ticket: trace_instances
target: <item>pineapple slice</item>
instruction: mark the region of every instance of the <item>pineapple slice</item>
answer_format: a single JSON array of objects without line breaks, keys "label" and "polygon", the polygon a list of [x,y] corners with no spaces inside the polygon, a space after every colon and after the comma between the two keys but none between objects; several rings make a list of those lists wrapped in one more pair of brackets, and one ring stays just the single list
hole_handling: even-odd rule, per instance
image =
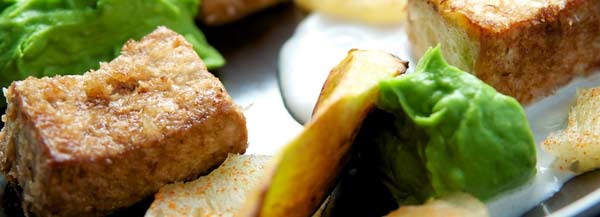
[{"label": "pineapple slice", "polygon": [[391,78],[405,72],[408,64],[387,53],[376,51],[351,50],[346,58],[336,67],[331,71],[324,85],[314,111],[312,120],[306,124],[303,131],[294,139],[285,146],[279,154],[274,157],[267,168],[261,184],[256,188],[254,193],[250,195],[240,216],[263,216],[268,217],[291,216],[309,216],[317,210],[329,193],[335,183],[338,175],[345,164],[355,135],[361,125],[363,120],[375,105],[378,94],[379,81]]}]

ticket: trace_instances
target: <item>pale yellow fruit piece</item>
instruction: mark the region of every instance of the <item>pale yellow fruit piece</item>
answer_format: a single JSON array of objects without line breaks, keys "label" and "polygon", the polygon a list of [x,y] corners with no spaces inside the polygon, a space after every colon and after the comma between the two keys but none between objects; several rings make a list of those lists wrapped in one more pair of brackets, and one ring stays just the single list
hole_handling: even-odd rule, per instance
[{"label": "pale yellow fruit piece", "polygon": [[364,22],[374,24],[394,24],[402,22],[405,18],[405,13],[407,0],[296,0],[295,2],[303,8],[346,19]]},{"label": "pale yellow fruit piece", "polygon": [[310,216],[317,210],[329,193],[336,181],[341,169],[346,164],[354,137],[368,113],[373,109],[378,93],[378,85],[381,80],[392,78],[405,72],[407,64],[395,57],[387,53],[376,51],[351,50],[344,60],[330,72],[329,76],[324,85],[312,118],[305,126],[302,132],[290,142],[271,160],[261,184],[249,198],[240,216],[261,216],[265,217],[294,216]]}]

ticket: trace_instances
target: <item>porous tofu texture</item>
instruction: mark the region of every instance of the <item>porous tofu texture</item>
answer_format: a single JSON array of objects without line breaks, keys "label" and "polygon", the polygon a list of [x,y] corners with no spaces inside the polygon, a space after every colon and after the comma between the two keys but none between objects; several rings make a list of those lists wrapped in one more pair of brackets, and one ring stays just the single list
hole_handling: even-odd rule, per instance
[{"label": "porous tofu texture", "polygon": [[527,104],[550,94],[559,87],[567,83],[578,75],[587,75],[600,64],[600,1],[594,0],[433,0],[410,0],[408,6],[407,30],[412,47],[414,57],[418,59],[429,47],[441,44],[443,52],[449,63],[474,74],[503,93],[515,97],[522,103]]},{"label": "porous tofu texture", "polygon": [[5,92],[9,103],[6,115],[3,119],[6,125],[0,134],[0,167],[10,182],[16,182],[23,190],[23,210],[42,216],[50,215],[75,216],[104,215],[116,209],[130,205],[152,194],[165,184],[175,181],[189,180],[207,172],[224,161],[228,153],[243,153],[247,146],[247,133],[244,116],[232,101],[220,81],[208,72],[204,64],[188,42],[180,35],[162,26],[138,42],[130,41],[124,45],[121,55],[109,63],[102,63],[99,69],[82,75],[45,78],[31,78],[13,83]]},{"label": "porous tofu texture", "polygon": [[568,0],[431,0],[430,5],[434,6],[444,16],[463,15],[471,22],[476,25],[494,32],[500,32],[508,29],[520,22],[525,22],[542,17],[544,13],[563,10]]},{"label": "porous tofu texture", "polygon": [[213,171],[208,175],[199,178],[191,182],[170,184],[162,188],[156,193],[154,201],[145,214],[146,217],[177,216],[218,216],[223,217],[234,216],[241,210],[244,203],[249,192],[259,184],[270,157],[258,155],[237,155],[231,154],[221,166]]},{"label": "porous tofu texture", "polygon": [[558,158],[555,165],[562,171],[569,170],[576,173],[581,173],[600,168],[600,88],[583,89],[578,91],[576,99],[569,113],[566,129],[550,134],[546,140],[542,144],[543,149]]}]

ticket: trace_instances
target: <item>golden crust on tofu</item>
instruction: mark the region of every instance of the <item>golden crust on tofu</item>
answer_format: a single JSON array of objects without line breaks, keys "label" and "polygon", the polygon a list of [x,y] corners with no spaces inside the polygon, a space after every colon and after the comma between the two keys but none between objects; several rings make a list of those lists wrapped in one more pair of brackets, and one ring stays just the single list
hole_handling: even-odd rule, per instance
[{"label": "golden crust on tofu", "polygon": [[568,0],[431,0],[429,4],[436,8],[443,16],[450,16],[461,15],[468,19],[473,24],[489,30],[493,32],[499,32],[510,29],[513,26],[523,22],[538,19],[542,16],[562,10]]},{"label": "golden crust on tofu", "polygon": [[138,42],[130,41],[123,47],[121,55],[109,63],[102,63],[100,69],[75,76],[58,76],[50,78],[32,78],[12,83],[5,94],[9,102],[0,139],[0,167],[9,180],[18,184],[23,190],[23,207],[25,211],[42,216],[87,216],[104,215],[118,208],[128,206],[154,193],[163,185],[174,181],[189,180],[207,172],[223,161],[229,153],[243,153],[247,145],[247,135],[244,116],[233,102],[218,79],[208,72],[204,64],[188,42],[180,35],[162,26]]},{"label": "golden crust on tofu", "polygon": [[503,93],[515,97],[522,103],[527,104],[552,93],[556,88],[567,83],[576,76],[588,74],[600,64],[600,0],[494,0],[490,1],[476,0],[409,0],[407,26],[408,34],[413,46],[413,55],[418,58],[431,46],[442,44],[442,50],[449,63],[474,74]]},{"label": "golden crust on tofu", "polygon": [[556,164],[560,170],[569,170],[578,173],[589,171],[600,168],[600,88],[592,88],[588,89],[579,90],[577,95],[576,100],[569,113],[567,125],[565,130],[553,133],[542,143],[543,149],[558,157]]},{"label": "golden crust on tofu", "polygon": [[199,217],[222,216],[234,216],[242,207],[248,193],[253,188],[257,186],[265,169],[266,164],[269,162],[270,157],[266,156],[244,155],[238,155],[230,154],[223,164],[208,175],[186,183],[175,183],[162,187],[156,195],[154,201],[144,216],[149,217],[172,216],[194,216]]}]

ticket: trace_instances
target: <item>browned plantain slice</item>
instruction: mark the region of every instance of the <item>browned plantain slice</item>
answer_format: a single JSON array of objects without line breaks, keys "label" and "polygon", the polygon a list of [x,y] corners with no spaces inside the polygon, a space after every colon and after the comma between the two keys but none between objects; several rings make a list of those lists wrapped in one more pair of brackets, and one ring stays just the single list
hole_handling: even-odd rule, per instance
[{"label": "browned plantain slice", "polygon": [[348,55],[339,65],[332,69],[325,83],[313,114],[312,120],[306,124],[304,130],[273,158],[265,173],[263,181],[253,194],[249,196],[241,216],[263,216],[267,217],[292,216],[309,216],[314,213],[321,204],[332,188],[341,169],[346,163],[349,151],[355,135],[365,117],[373,107],[378,94],[378,84],[381,80],[391,78],[405,72],[407,63],[387,53],[375,51],[351,50]]}]

